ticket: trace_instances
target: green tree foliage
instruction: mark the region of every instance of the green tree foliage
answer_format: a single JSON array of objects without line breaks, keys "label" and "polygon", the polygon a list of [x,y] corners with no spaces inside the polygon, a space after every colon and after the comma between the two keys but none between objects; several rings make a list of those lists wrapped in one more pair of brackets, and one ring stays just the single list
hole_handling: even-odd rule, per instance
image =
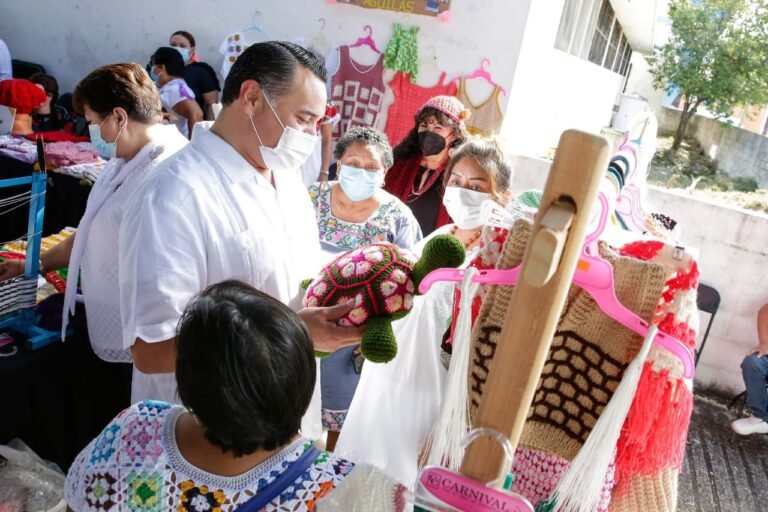
[{"label": "green tree foliage", "polygon": [[677,86],[684,96],[681,119],[675,134],[673,149],[679,148],[690,120],[700,106],[705,105],[712,112],[720,117],[728,116],[736,105],[762,105],[768,103],[768,0],[670,0],[669,17],[671,21],[671,36],[668,43],[648,58],[655,88]]}]

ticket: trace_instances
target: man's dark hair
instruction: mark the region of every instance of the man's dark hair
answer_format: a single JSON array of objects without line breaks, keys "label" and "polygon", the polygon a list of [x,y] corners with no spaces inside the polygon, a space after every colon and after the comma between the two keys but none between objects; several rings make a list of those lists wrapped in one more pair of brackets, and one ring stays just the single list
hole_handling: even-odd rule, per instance
[{"label": "man's dark hair", "polygon": [[151,65],[164,65],[167,73],[173,77],[182,77],[184,70],[184,60],[179,51],[172,47],[159,47],[152,56],[150,62]]},{"label": "man's dark hair", "polygon": [[276,100],[290,89],[297,64],[307,68],[325,84],[327,77],[327,71],[323,62],[316,55],[304,48],[293,43],[280,41],[268,41],[251,45],[237,58],[225,80],[222,96],[222,104],[226,106],[230,104],[238,98],[242,83],[247,80],[254,80],[259,83],[271,100]]},{"label": "man's dark hair", "polygon": [[206,438],[214,445],[236,456],[248,455],[259,449],[271,450],[287,444],[298,432],[302,417],[308,407],[315,386],[316,370],[313,346],[308,331],[294,312],[282,303],[247,284],[237,281],[225,281],[209,287],[188,305],[178,325],[176,340],[176,376],[180,401],[192,411],[204,428]]},{"label": "man's dark hair", "polygon": [[120,63],[100,67],[90,73],[76,85],[73,95],[73,107],[82,114],[86,105],[104,119],[115,107],[122,107],[127,113],[129,118],[134,121],[145,124],[150,124],[156,122],[161,114],[162,109],[157,89],[147,73],[142,67],[134,63]]}]

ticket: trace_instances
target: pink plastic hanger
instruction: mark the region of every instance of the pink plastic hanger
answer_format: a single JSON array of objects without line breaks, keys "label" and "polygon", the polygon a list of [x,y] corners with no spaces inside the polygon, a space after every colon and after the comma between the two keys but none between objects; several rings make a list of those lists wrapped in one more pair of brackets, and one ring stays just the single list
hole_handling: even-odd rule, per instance
[{"label": "pink plastic hanger", "polygon": [[506,95],[505,89],[497,84],[493,79],[490,72],[485,68],[490,65],[490,60],[486,58],[482,60],[480,67],[473,72],[469,75],[462,77],[466,80],[469,80],[477,78],[481,78],[487,81],[491,86],[498,87],[502,94]]},{"label": "pink plastic hanger", "polygon": [[372,27],[369,25],[367,25],[363,28],[366,32],[366,36],[358,38],[356,42],[348,47],[350,48],[354,48],[362,46],[367,46],[371,48],[375,52],[380,54],[381,52],[376,46],[375,42],[372,37]]},{"label": "pink plastic hanger", "polygon": [[[597,242],[605,227],[609,213],[608,198],[601,192],[599,196],[602,208],[598,226],[586,239],[573,281],[592,296],[602,311],[615,320],[643,337],[648,333],[649,323],[620,303],[615,293],[612,265],[599,255]],[[685,377],[691,379],[694,374],[694,362],[692,353],[680,340],[659,330],[653,342],[676,356],[683,364]],[[504,285],[515,285],[521,270],[519,266],[512,269],[503,269],[481,270],[473,281],[485,284]],[[462,282],[464,269],[441,268],[430,273],[420,282],[419,289],[421,294],[426,293],[433,283],[440,281]]]}]

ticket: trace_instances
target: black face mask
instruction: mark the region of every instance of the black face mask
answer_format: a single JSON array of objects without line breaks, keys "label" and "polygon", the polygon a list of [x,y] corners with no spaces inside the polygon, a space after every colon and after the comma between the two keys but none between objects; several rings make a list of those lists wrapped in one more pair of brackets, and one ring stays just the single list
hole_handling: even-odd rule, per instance
[{"label": "black face mask", "polygon": [[443,137],[436,133],[428,131],[423,131],[418,134],[420,147],[424,156],[429,156],[436,155],[443,151],[446,146],[446,142]]}]

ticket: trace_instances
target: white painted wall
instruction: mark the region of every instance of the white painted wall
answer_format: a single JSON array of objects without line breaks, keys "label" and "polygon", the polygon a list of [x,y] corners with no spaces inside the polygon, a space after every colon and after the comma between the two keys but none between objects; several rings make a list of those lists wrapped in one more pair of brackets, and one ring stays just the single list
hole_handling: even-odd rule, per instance
[{"label": "white painted wall", "polygon": [[[764,285],[768,280],[768,216],[758,213],[708,202],[676,192],[649,186],[645,209],[666,213],[678,221],[678,231],[681,243],[699,250],[700,281],[718,290],[721,296],[721,303],[696,371],[696,385],[714,389],[728,397],[744,389],[740,365],[747,351],[757,344],[756,323],[756,311],[768,301],[768,291]],[[516,193],[528,189],[543,189],[551,162],[517,155],[512,158],[514,169],[513,189]],[[709,317],[702,313],[699,337],[699,343]]]},{"label": "white painted wall", "polygon": [[554,44],[565,0],[549,0],[531,3],[517,69],[515,73],[502,134],[511,152],[529,155],[544,155],[547,150],[556,146],[560,135],[565,129],[576,128],[595,133],[610,124],[612,111],[623,82],[622,76],[587,61],[555,49]]},{"label": "white painted wall", "polygon": [[[422,57],[432,56],[431,44],[436,50],[438,67],[454,77],[474,71],[483,58],[489,58],[494,79],[508,90],[514,76],[529,0],[461,0],[453,3],[453,20],[447,24],[430,17],[367,9],[342,4],[328,5],[324,0],[240,1],[221,2],[206,0],[135,0],[131,2],[105,2],[98,0],[73,0],[65,2],[50,2],[42,0],[25,0],[14,2],[4,2],[0,16],[0,36],[8,45],[14,58],[38,62],[59,80],[63,91],[71,90],[78,80],[99,65],[129,60],[145,64],[156,47],[166,44],[172,31],[183,29],[190,31],[196,38],[201,57],[219,70],[221,58],[217,48],[228,34],[251,26],[254,20],[271,38],[291,40],[310,37],[320,29],[319,18],[326,19],[325,33],[333,44],[350,44],[363,34],[363,25],[371,24],[375,39],[382,52],[391,36],[393,22],[420,26],[419,41]],[[439,74],[438,68],[424,71],[418,83],[433,86]],[[483,98],[486,93],[482,81],[473,81],[468,88],[473,97]],[[354,56],[362,62],[371,61],[372,56],[364,48]]]}]

